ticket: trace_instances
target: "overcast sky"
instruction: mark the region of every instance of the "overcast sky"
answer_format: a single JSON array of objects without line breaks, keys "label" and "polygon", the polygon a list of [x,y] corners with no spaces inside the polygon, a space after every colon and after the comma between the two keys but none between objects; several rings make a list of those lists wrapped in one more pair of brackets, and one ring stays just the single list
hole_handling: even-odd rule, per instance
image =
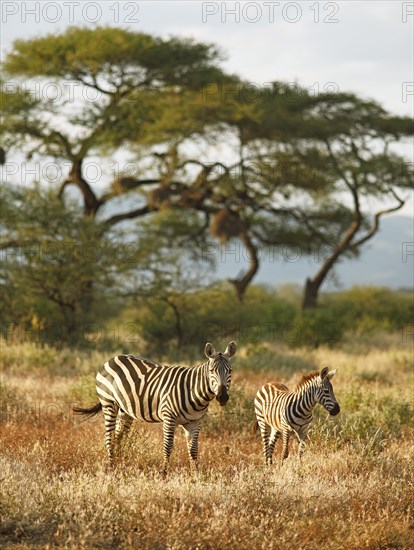
[{"label": "overcast sky", "polygon": [[[414,112],[414,70],[413,47],[414,2],[378,0],[366,1],[306,2],[261,2],[119,1],[111,0],[96,2],[86,0],[42,1],[30,1],[2,0],[2,53],[8,52],[14,39],[60,32],[72,24],[89,26],[102,25],[119,26],[141,32],[153,33],[163,36],[178,35],[215,43],[220,46],[225,56],[224,68],[260,85],[273,80],[296,82],[316,92],[326,89],[356,92],[366,98],[374,98],[393,113],[412,116]],[[403,212],[409,215],[413,205],[412,199]]]}]

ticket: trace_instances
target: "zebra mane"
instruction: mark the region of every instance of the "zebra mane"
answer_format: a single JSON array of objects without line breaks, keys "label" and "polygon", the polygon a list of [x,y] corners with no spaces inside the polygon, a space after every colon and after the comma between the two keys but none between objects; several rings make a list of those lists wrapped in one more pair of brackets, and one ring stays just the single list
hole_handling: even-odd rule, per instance
[{"label": "zebra mane", "polygon": [[319,371],[314,371],[312,372],[302,376],[302,378],[298,384],[297,383],[296,389],[298,389],[305,385],[306,385],[306,383],[312,380],[318,376],[320,375]]}]

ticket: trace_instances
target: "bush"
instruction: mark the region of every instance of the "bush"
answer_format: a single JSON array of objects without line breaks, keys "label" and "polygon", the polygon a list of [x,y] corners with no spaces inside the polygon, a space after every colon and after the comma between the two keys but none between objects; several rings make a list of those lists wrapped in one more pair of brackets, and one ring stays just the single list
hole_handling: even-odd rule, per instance
[{"label": "bush", "polygon": [[169,358],[172,354],[178,359],[183,355],[198,360],[205,341],[212,341],[217,348],[224,346],[232,339],[236,340],[239,346],[259,346],[263,343],[286,344],[292,348],[305,347],[317,348],[323,345],[331,347],[349,343],[353,346],[366,347],[372,341],[377,348],[383,342],[386,348],[393,344],[392,334],[410,321],[413,305],[409,294],[380,288],[356,288],[333,294],[321,295],[320,307],[301,312],[295,289],[276,290],[256,285],[249,288],[242,303],[237,300],[233,288],[227,283],[219,283],[210,287],[192,292],[142,300],[129,310],[129,317],[139,328],[139,335],[143,340],[143,352]]},{"label": "bush", "polygon": [[316,368],[314,361],[310,359],[305,359],[298,355],[294,355],[286,353],[280,353],[276,348],[272,348],[265,344],[249,345],[244,348],[242,355],[237,358],[237,370],[245,372],[266,373],[273,375],[275,382],[281,378],[286,378],[297,372],[307,372]]},{"label": "bush", "polygon": [[[100,327],[96,319],[105,319],[105,314],[97,316],[94,323],[79,326],[78,333],[73,335],[73,342],[78,341],[84,350],[108,350],[109,357],[118,350],[124,353],[135,353],[167,362],[198,361],[204,360],[202,351],[206,342],[211,341],[217,349],[223,349],[231,339],[235,340],[240,348],[249,346],[257,351],[261,344],[285,344],[292,348],[306,347],[315,348],[325,345],[331,347],[340,346],[354,352],[363,352],[371,347],[386,349],[401,343],[401,329],[409,325],[414,314],[411,294],[385,289],[356,287],[350,290],[321,296],[319,308],[301,312],[293,290],[283,289],[279,291],[258,285],[249,287],[243,303],[237,300],[233,287],[228,283],[219,283],[210,287],[189,292],[166,292],[135,300],[123,305],[122,311],[112,314],[111,320]],[[30,321],[39,328],[19,331],[6,322],[2,329],[8,333],[7,341],[17,343],[26,342],[31,333],[39,335],[39,342],[45,340],[53,345],[45,344],[42,352],[33,352],[32,363],[40,368],[56,363],[55,351],[50,352],[52,345],[61,346],[68,335],[60,337],[41,326],[41,319],[34,318]],[[266,357],[260,353],[256,360],[265,366],[274,360],[273,355]],[[71,356],[62,361],[70,370]]]},{"label": "bush", "polygon": [[98,399],[96,391],[96,384],[95,377],[90,374],[81,376],[74,382],[70,385],[67,391],[67,395],[70,401],[74,401],[84,406],[88,406],[96,403]]},{"label": "bush", "polygon": [[230,340],[235,339],[239,346],[263,342],[282,340],[284,327],[289,325],[295,316],[295,307],[287,301],[277,297],[276,293],[259,286],[250,288],[243,303],[236,299],[233,288],[226,284],[220,284],[209,288],[183,295],[170,296],[169,300],[174,303],[174,308],[164,300],[154,299],[143,301],[138,307],[139,314],[135,320],[140,327],[140,333],[146,343],[145,353],[170,354],[174,348],[178,355],[184,350],[194,358],[199,357],[200,351],[207,341],[212,341],[217,349],[221,346],[225,347]]},{"label": "bush", "polygon": [[371,335],[379,330],[394,331],[400,331],[404,324],[410,323],[414,317],[414,303],[411,292],[395,291],[388,288],[368,287],[360,287],[356,286],[348,290],[323,296],[320,303],[328,309],[336,319],[340,319],[346,329],[357,335]]},{"label": "bush", "polygon": [[291,332],[287,339],[289,344],[293,347],[301,347],[303,346],[317,348],[322,345],[335,346],[342,340],[345,331],[345,327],[340,317],[336,317],[335,313],[325,308],[320,308],[313,310],[306,310],[297,315],[293,323]]}]

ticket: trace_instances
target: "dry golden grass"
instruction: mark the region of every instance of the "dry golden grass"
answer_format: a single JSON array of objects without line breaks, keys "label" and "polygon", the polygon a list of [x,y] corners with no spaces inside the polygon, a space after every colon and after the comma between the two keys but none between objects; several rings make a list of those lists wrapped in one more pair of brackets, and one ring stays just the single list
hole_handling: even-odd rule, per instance
[{"label": "dry golden grass", "polygon": [[[99,353],[90,359],[84,354],[62,356],[62,352],[40,351],[28,346],[19,352],[27,355],[19,365],[12,362],[12,351],[6,349],[1,389],[2,407],[0,467],[1,487],[0,512],[1,516],[0,543],[4,548],[23,549],[33,548],[246,549],[408,549],[414,547],[412,439],[414,433],[410,405],[413,387],[412,356],[410,349],[373,350],[363,355],[329,350],[255,350],[256,355],[241,351],[238,361],[234,361],[234,382],[228,407],[221,409],[214,402],[200,434],[200,471],[196,477],[190,474],[182,430],[178,430],[170,470],[165,479],[160,474],[162,459],[162,426],[136,423],[123,449],[115,471],[106,473],[102,417],[81,423],[73,418],[70,407],[75,403],[92,403],[94,374]],[[253,413],[252,399],[260,384],[274,379],[292,386],[307,369],[326,364],[339,369],[333,385],[342,410],[338,418],[328,418],[320,408],[313,425],[310,444],[300,465],[292,442],[291,455],[284,465],[262,466],[260,441],[249,432]],[[265,369],[251,361],[261,353],[274,354],[274,363]],[[39,362],[39,375],[29,359],[33,352]],[[51,360],[47,366],[42,364],[42,353]]]}]

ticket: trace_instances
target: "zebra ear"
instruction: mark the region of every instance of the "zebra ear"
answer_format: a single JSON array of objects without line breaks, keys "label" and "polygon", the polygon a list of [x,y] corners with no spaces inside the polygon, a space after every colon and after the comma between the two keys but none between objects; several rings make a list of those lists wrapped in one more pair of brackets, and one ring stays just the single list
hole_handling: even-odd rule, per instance
[{"label": "zebra ear", "polygon": [[320,375],[321,380],[324,380],[328,373],[328,367],[325,367],[321,370]]},{"label": "zebra ear", "polygon": [[336,369],[332,371],[331,371],[327,374],[327,378],[330,380],[334,377],[337,371],[337,369]]},{"label": "zebra ear", "polygon": [[226,348],[225,352],[224,352],[229,358],[235,355],[236,351],[236,343],[233,341],[231,341]]},{"label": "zebra ear", "polygon": [[206,343],[205,348],[205,354],[207,358],[211,358],[215,356],[216,354],[214,346],[210,343]]}]

